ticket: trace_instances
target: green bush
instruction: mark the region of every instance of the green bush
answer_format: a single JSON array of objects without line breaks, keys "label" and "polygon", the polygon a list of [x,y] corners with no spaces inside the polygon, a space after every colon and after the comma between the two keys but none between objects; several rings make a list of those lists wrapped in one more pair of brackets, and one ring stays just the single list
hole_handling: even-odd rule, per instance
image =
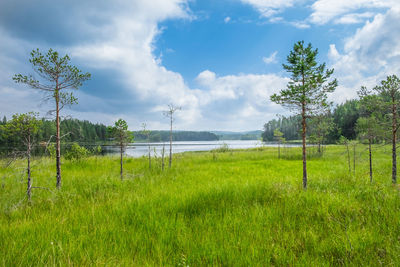
[{"label": "green bush", "polygon": [[84,147],[79,146],[79,144],[77,143],[73,143],[69,151],[65,154],[65,158],[68,160],[79,160],[89,155],[89,151]]},{"label": "green bush", "polygon": [[100,145],[96,146],[98,147],[94,147],[92,151],[94,155],[101,155],[102,151],[102,149]]},{"label": "green bush", "polygon": [[56,149],[54,143],[52,143],[48,145],[46,149],[47,149],[47,151],[52,159],[53,158],[56,156]]},{"label": "green bush", "polygon": [[223,143],[220,147],[212,150],[212,152],[222,153],[227,152],[231,151],[230,150],[229,146],[227,145],[229,144]]}]

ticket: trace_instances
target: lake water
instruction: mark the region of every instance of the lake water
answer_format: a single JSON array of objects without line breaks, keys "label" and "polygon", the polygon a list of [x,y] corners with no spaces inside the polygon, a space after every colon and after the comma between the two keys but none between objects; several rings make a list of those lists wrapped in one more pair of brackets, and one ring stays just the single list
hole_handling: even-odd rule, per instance
[{"label": "lake water", "polygon": [[[172,149],[172,153],[179,153],[189,151],[209,151],[220,147],[226,144],[230,149],[239,149],[254,148],[262,146],[268,146],[275,147],[278,145],[274,143],[264,143],[260,141],[256,140],[224,140],[222,141],[185,141],[173,142]],[[134,157],[140,157],[148,154],[148,146],[150,145],[152,155],[157,154],[157,156],[161,156],[162,149],[165,143],[165,156],[169,154],[169,142],[164,143],[133,143],[127,146],[125,153],[126,155]],[[119,148],[115,146],[104,146],[103,149],[105,153],[110,154],[119,153]],[[297,145],[289,145],[292,146],[299,146]]]}]

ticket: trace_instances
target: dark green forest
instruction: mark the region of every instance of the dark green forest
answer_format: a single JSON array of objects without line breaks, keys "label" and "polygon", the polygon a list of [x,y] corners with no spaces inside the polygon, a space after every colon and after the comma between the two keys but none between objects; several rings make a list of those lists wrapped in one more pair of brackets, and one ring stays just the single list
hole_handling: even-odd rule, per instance
[{"label": "dark green forest", "polygon": [[[95,124],[85,120],[83,121],[76,119],[66,119],[61,121],[60,126],[61,130],[62,142],[64,143],[77,142],[81,144],[90,143],[90,144],[103,143],[107,141],[108,135],[106,126],[102,124]],[[42,146],[44,147],[48,142],[51,143],[55,141],[56,127],[54,120],[41,119],[41,124],[38,133],[34,136],[34,140]],[[21,143],[18,136],[14,136],[6,135],[0,126],[0,148],[2,153],[10,151],[15,148],[19,147]],[[0,123],[0,125],[5,125],[8,119],[4,116]]]},{"label": "dark green forest", "polygon": [[[322,143],[337,143],[342,135],[343,136],[350,140],[357,138],[357,132],[356,128],[357,122],[361,115],[362,111],[360,100],[356,99],[352,99],[338,105],[331,110],[329,110],[324,114],[306,119],[308,120],[309,128],[307,132],[308,136],[311,141],[319,136],[323,138]],[[263,141],[275,141],[274,136],[274,130],[278,129],[283,133],[283,137],[288,141],[295,140],[300,140],[301,136],[300,130],[301,124],[301,116],[291,116],[287,117],[281,116],[279,118],[271,120],[264,124],[264,130],[262,134]]]},{"label": "dark green forest", "polygon": [[[172,136],[173,141],[214,141],[219,140],[218,136],[214,133],[203,131],[198,132],[194,131],[173,131]],[[137,142],[165,142],[169,141],[169,137],[170,131],[165,131],[155,130],[150,132],[149,138],[140,131],[133,131],[134,139]]]},{"label": "dark green forest", "polygon": [[[113,141],[107,126],[103,124],[93,123],[86,120],[70,119],[63,119],[60,125],[62,139],[60,140],[64,144],[68,144],[75,142],[87,146],[102,144]],[[56,127],[54,120],[41,119],[41,124],[38,132],[34,137],[35,142],[44,147],[48,142],[51,143],[55,141]],[[173,131],[172,137],[173,141],[211,141],[220,140],[216,134],[204,131],[200,132],[190,131]],[[134,142],[165,142],[169,141],[169,131],[164,131],[154,130],[156,131],[151,131],[149,136],[144,135],[141,131],[135,131],[131,132]],[[21,146],[21,143],[18,136],[6,136],[0,126],[0,153],[5,153]],[[0,125],[5,125],[8,119],[4,116],[0,123]]]}]

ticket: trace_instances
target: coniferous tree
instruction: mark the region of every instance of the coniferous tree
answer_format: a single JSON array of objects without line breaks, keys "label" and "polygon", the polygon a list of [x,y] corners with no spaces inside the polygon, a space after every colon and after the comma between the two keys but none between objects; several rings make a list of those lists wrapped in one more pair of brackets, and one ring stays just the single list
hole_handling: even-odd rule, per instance
[{"label": "coniferous tree", "polygon": [[37,79],[32,75],[26,75],[18,74],[13,77],[13,80],[18,83],[22,83],[39,90],[43,91],[47,93],[46,100],[51,99],[55,100],[56,128],[56,186],[59,190],[61,186],[61,167],[60,126],[60,112],[64,106],[77,103],[77,99],[73,96],[72,92],[65,91],[69,89],[78,89],[84,81],[90,79],[90,73],[83,73],[76,67],[69,64],[70,59],[68,55],[61,57],[59,56],[58,52],[49,49],[47,53],[43,55],[38,49],[31,51],[31,57],[29,61],[32,65],[35,72],[41,78]]},{"label": "coniferous tree", "polygon": [[307,189],[307,176],[306,153],[306,135],[307,127],[306,120],[312,113],[317,113],[328,105],[327,98],[327,93],[333,92],[337,86],[337,79],[329,80],[333,73],[333,69],[326,69],[325,63],[318,65],[316,58],[318,53],[317,49],[313,50],[311,43],[304,47],[304,41],[298,41],[294,46],[287,58],[288,64],[283,64],[283,68],[291,74],[291,80],[288,84],[286,89],[281,90],[279,94],[275,94],[270,97],[272,101],[290,109],[301,115],[302,135],[303,180],[303,188]]},{"label": "coniferous tree", "polygon": [[274,137],[275,139],[278,143],[278,157],[280,160],[280,144],[285,141],[285,138],[283,137],[283,133],[281,132],[279,128],[278,128],[274,130]]},{"label": "coniferous tree", "polygon": [[384,138],[383,133],[383,128],[384,120],[382,106],[383,106],[382,99],[379,95],[374,94],[363,85],[358,93],[360,100],[360,116],[357,121],[356,126],[356,131],[360,140],[367,140],[368,144],[369,170],[370,182],[374,181],[373,180],[373,159],[372,144],[378,140]]},{"label": "coniferous tree", "polygon": [[374,90],[378,92],[383,98],[388,109],[390,109],[391,122],[391,131],[392,137],[391,135],[392,147],[392,182],[394,185],[397,181],[397,157],[396,148],[397,134],[399,126],[398,116],[400,100],[400,79],[395,75],[390,75],[392,76],[387,76],[386,80],[381,81],[381,85],[375,87]]},{"label": "coniferous tree", "polygon": [[115,122],[114,126],[109,128],[109,130],[111,134],[115,140],[120,149],[120,175],[122,181],[123,179],[123,154],[125,150],[127,144],[132,141],[133,138],[131,133],[128,130],[128,125],[126,121],[122,119],[119,119],[119,120]]},{"label": "coniferous tree", "polygon": [[31,176],[31,154],[33,147],[35,143],[34,137],[38,131],[41,121],[37,119],[37,114],[32,112],[24,114],[17,114],[13,115],[12,119],[5,124],[1,126],[6,135],[11,136],[18,136],[20,142],[22,142],[25,148],[25,150],[22,154],[26,157],[27,161],[27,195],[29,202],[31,198],[32,183]]}]

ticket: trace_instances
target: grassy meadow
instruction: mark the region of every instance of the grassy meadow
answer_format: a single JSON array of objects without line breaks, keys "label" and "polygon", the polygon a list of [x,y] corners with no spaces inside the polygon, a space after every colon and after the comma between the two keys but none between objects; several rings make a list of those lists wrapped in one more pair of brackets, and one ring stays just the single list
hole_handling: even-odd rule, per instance
[{"label": "grassy meadow", "polygon": [[399,187],[391,185],[390,147],[377,146],[374,163],[375,176],[373,184],[369,183],[367,149],[363,146],[357,146],[356,173],[349,172],[344,146],[328,146],[322,157],[314,153],[308,160],[309,185],[307,191],[302,190],[302,166],[299,148],[282,149],[282,159],[277,159],[277,148],[264,148],[216,153],[208,152],[191,152],[175,155],[172,169],[161,172],[158,163],[153,162],[153,169],[149,171],[146,158],[126,158],[125,163],[126,180],[120,181],[118,157],[91,157],[78,161],[63,160],[62,170],[63,182],[60,192],[55,189],[55,161],[49,158],[38,158],[33,161],[33,186],[51,189],[33,189],[32,202],[28,203],[25,194],[26,183],[24,173],[25,162],[20,161],[0,170],[0,266],[24,266],[39,265],[62,266],[243,266],[293,265],[318,266],[331,265],[400,266],[400,202]]}]

